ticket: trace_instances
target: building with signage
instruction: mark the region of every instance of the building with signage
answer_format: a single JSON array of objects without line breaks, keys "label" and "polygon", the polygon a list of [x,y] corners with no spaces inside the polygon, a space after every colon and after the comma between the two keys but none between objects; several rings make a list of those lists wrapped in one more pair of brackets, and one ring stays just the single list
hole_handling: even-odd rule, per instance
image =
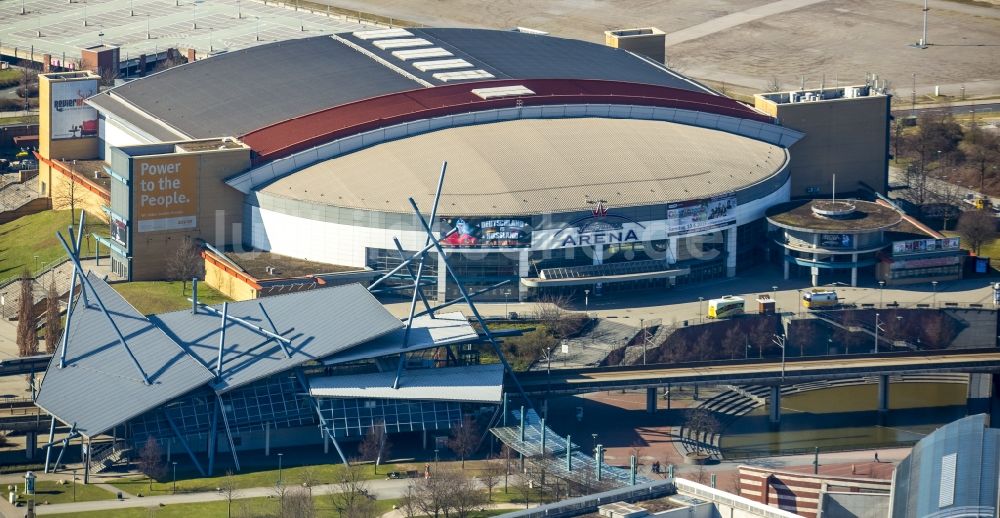
[{"label": "building with signage", "polygon": [[892,242],[891,253],[883,254],[877,266],[877,279],[888,285],[899,285],[957,280],[962,278],[964,265],[968,252],[961,249],[959,237],[931,238],[897,240]]},{"label": "building with signage", "polygon": [[[731,275],[762,260],[767,244],[766,209],[792,198],[795,147],[805,133],[784,125],[771,114],[729,98],[672,71],[649,57],[622,49],[520,31],[421,28],[365,30],[261,45],[192,62],[86,97],[87,119],[58,131],[89,143],[72,154],[40,149],[40,161],[68,178],[97,172],[100,211],[114,228],[107,242],[118,275],[133,280],[163,278],[166,259],[184,238],[198,238],[218,249],[258,250],[329,265],[377,270],[398,265],[397,237],[402,250],[415,251],[424,245],[424,231],[410,215],[409,197],[427,215],[442,163],[448,162],[446,189],[433,221],[463,281],[474,290],[509,283],[486,295],[495,299],[528,297],[549,291],[611,290],[672,285]],[[441,299],[455,296],[435,253],[425,263],[426,286]],[[886,97],[875,82],[854,93],[859,97]]]},{"label": "building with signage", "polygon": [[886,236],[886,231],[900,223],[903,215],[895,209],[878,203],[855,200],[831,200],[794,201],[774,206],[767,211],[767,220],[771,228],[772,249],[783,266],[785,279],[808,275],[813,286],[841,282],[857,286],[860,274],[872,279],[881,253],[891,245]]}]

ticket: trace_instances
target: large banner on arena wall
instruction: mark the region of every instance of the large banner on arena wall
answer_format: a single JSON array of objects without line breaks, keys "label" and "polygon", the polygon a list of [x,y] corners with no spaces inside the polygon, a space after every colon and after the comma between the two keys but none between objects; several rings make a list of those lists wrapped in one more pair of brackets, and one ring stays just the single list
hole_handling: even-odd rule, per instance
[{"label": "large banner on arena wall", "polygon": [[198,197],[198,157],[187,155],[168,155],[165,156],[137,158],[133,160],[132,174],[133,196],[133,211],[137,232],[165,231],[189,229],[197,227]]},{"label": "large banner on arena wall", "polygon": [[85,99],[98,93],[98,79],[88,80],[57,82],[51,83],[50,126],[51,140],[87,138],[97,137],[99,132],[98,113],[96,109],[84,103]]},{"label": "large banner on arena wall", "polygon": [[454,233],[440,241],[442,246],[453,248],[516,248],[529,247],[531,243],[532,229],[529,221],[525,219],[513,218],[440,218],[445,232],[455,229]]},{"label": "large banner on arena wall", "polygon": [[731,225],[736,221],[737,198],[730,195],[697,200],[693,200],[669,204],[667,208],[667,234],[673,235],[704,231]]}]

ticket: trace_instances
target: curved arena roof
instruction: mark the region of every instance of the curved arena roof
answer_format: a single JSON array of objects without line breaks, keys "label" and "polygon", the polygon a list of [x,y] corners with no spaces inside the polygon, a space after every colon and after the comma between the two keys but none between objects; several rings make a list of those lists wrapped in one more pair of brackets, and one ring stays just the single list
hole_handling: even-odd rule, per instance
[{"label": "curved arena roof", "polygon": [[315,164],[258,189],[263,193],[332,206],[409,214],[408,196],[429,207],[442,160],[449,162],[449,177],[439,210],[440,215],[467,216],[515,215],[590,210],[586,200],[602,199],[617,207],[638,206],[702,198],[738,191],[779,174],[788,160],[783,147],[726,132],[662,121],[588,118],[567,119],[525,119],[451,128],[384,143]]}]

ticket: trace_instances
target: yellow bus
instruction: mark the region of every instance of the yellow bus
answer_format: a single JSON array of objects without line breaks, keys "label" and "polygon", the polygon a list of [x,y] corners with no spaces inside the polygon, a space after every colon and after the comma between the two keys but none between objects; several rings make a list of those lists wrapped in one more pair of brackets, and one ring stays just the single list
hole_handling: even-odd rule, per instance
[{"label": "yellow bus", "polygon": [[744,299],[740,297],[731,295],[727,295],[717,299],[710,299],[708,302],[708,318],[730,318],[744,313]]},{"label": "yellow bus", "polygon": [[811,290],[802,294],[802,306],[808,309],[815,309],[835,307],[839,305],[839,300],[836,292],[832,290]]}]

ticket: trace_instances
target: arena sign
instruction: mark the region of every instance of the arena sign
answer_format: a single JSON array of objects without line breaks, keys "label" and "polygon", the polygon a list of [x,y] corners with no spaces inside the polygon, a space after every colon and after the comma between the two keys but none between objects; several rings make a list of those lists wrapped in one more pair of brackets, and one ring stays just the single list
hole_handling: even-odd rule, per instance
[{"label": "arena sign", "polygon": [[137,223],[136,227],[137,232],[168,231],[195,228],[197,225],[198,197],[198,157],[181,155],[167,155],[151,157],[138,157],[133,160],[132,169],[134,212]]},{"label": "arena sign", "polygon": [[442,246],[453,248],[523,248],[531,245],[531,226],[529,221],[522,219],[495,218],[487,219],[463,218],[440,218],[447,230],[456,229],[454,233],[439,242]]},{"label": "arena sign", "polygon": [[704,231],[728,226],[735,223],[736,217],[737,200],[735,196],[727,195],[707,199],[693,200],[670,204],[667,208],[667,233],[673,235]]},{"label": "arena sign", "polygon": [[610,214],[603,202],[599,202],[590,215],[578,219],[571,222],[564,227],[554,232],[536,232],[533,241],[533,249],[553,249],[635,242],[642,241],[645,233],[645,226],[638,222],[620,215]]}]

